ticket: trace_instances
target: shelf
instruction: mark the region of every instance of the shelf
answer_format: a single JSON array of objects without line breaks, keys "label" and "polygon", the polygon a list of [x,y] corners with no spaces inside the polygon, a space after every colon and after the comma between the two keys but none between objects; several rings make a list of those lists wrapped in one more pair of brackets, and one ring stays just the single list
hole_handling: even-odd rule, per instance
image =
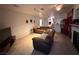
[{"label": "shelf", "polygon": [[70,25],[72,26],[79,27],[79,25],[73,24]]}]

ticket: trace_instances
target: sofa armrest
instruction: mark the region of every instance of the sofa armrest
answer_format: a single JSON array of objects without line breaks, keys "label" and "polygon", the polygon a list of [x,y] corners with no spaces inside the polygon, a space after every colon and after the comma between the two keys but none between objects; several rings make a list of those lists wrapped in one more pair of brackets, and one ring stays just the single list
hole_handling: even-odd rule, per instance
[{"label": "sofa armrest", "polygon": [[32,38],[33,42],[42,42],[46,44],[47,43],[44,39],[36,37]]},{"label": "sofa armrest", "polygon": [[48,41],[45,40],[41,38],[35,37],[31,39],[34,41],[32,42],[43,42],[44,44],[48,44]]},{"label": "sofa armrest", "polygon": [[38,37],[34,37],[34,38],[31,39],[33,40],[43,40],[43,39]]}]

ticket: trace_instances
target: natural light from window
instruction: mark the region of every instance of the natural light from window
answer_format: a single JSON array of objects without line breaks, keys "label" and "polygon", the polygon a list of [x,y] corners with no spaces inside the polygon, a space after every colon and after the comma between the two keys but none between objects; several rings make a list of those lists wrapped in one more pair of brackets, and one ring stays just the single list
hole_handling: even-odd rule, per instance
[{"label": "natural light from window", "polygon": [[42,19],[40,19],[40,26],[42,26]]}]

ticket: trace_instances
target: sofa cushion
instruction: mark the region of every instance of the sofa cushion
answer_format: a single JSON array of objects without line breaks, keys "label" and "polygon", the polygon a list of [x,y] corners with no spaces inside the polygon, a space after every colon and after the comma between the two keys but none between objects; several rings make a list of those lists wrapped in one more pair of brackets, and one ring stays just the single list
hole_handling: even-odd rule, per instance
[{"label": "sofa cushion", "polygon": [[46,36],[45,40],[48,44],[52,44],[53,43],[54,33],[55,35],[55,30],[53,30],[49,32],[47,38]]},{"label": "sofa cushion", "polygon": [[47,44],[51,45],[53,42],[53,38],[48,36],[47,36],[45,40]]}]

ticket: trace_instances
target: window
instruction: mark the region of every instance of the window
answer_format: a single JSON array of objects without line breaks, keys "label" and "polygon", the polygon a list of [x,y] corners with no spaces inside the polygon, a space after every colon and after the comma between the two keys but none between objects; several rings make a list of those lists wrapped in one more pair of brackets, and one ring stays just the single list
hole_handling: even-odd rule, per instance
[{"label": "window", "polygon": [[40,26],[42,26],[42,19],[40,19]]}]

